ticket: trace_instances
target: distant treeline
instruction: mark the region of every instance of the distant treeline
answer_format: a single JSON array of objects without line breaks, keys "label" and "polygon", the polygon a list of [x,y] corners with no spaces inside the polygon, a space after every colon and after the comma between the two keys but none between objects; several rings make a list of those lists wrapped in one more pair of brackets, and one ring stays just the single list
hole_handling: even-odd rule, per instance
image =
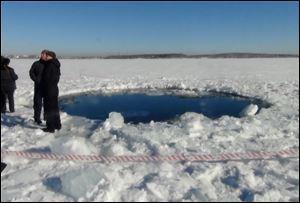
[{"label": "distant treeline", "polygon": [[[299,57],[299,55],[287,54],[274,54],[252,53],[227,53],[213,54],[191,55],[172,53],[170,54],[148,54],[126,55],[122,55],[100,56],[90,56],[80,57],[76,56],[70,57],[60,57],[58,58],[65,59],[136,59],[140,58],[145,59],[162,59],[183,58],[284,58],[295,57]],[[35,59],[39,57],[40,56],[30,55],[17,56],[11,55],[7,55],[5,56],[10,58],[29,59]]]},{"label": "distant treeline", "polygon": [[278,58],[295,57],[299,57],[298,55],[284,54],[268,54],[250,53],[223,53],[219,54],[212,54],[196,55],[176,54],[152,54],[132,55],[118,55],[103,57],[106,59],[129,59],[142,58],[146,59],[161,58]]}]

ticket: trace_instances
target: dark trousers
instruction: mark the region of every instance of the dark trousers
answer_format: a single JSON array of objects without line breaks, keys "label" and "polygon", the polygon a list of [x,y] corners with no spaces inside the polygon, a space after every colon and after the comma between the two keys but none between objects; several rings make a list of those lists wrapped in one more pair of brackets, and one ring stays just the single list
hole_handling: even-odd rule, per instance
[{"label": "dark trousers", "polygon": [[61,129],[61,123],[59,109],[58,102],[58,98],[57,96],[53,96],[49,97],[47,95],[44,99],[44,109],[46,118],[46,122],[47,128],[52,129]]},{"label": "dark trousers", "polygon": [[[41,113],[43,104],[43,100],[42,91],[40,87],[36,86],[35,85],[34,92],[34,106],[33,104],[34,112],[34,117],[35,121],[40,121],[41,119]],[[44,114],[44,118],[45,120],[45,116]]]},{"label": "dark trousers", "polygon": [[1,112],[4,112],[2,113],[6,112],[6,106],[7,100],[8,98],[9,108],[10,112],[15,112],[14,101],[14,90],[12,91],[3,91],[3,99],[1,99],[3,103],[2,105],[1,103]]},{"label": "dark trousers", "polygon": [[5,96],[2,90],[1,91],[1,112],[4,113],[3,110],[4,110],[5,100]]}]

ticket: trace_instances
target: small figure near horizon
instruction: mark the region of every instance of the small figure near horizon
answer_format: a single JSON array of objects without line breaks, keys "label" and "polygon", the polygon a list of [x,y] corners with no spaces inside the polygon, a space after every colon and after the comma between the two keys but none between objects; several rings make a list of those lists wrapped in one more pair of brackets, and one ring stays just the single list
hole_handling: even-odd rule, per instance
[{"label": "small figure near horizon", "polygon": [[9,109],[11,113],[15,112],[14,97],[14,93],[16,89],[16,81],[18,78],[17,74],[15,73],[13,68],[9,67],[10,61],[10,59],[1,56],[1,113],[6,113],[6,107],[7,99],[9,104]]}]

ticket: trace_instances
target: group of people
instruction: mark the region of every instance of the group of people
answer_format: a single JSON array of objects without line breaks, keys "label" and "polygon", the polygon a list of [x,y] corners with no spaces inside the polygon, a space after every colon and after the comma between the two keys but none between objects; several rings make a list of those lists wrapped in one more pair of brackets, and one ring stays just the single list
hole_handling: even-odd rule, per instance
[{"label": "group of people", "polygon": [[[29,73],[30,77],[34,82],[34,106],[33,104],[34,112],[34,121],[38,124],[42,124],[41,114],[43,106],[44,110],[44,114],[43,115],[46,122],[46,128],[41,129],[45,132],[53,133],[57,130],[60,130],[62,126],[61,123],[59,110],[58,99],[59,92],[58,85],[60,78],[61,73],[60,70],[60,63],[57,58],[55,52],[47,50],[42,50],[39,60],[34,62],[31,67]],[[14,92],[16,89],[16,81],[18,77],[15,73],[13,68],[9,67],[10,60],[7,58],[1,56],[1,113],[7,113],[6,106],[7,100],[8,98],[9,108],[10,112],[15,112],[14,103]]]}]

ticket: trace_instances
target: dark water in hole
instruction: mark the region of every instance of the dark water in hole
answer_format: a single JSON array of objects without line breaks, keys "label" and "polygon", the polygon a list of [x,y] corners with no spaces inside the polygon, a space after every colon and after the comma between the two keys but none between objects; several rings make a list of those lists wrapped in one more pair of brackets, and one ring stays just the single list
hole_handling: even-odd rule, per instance
[{"label": "dark water in hole", "polygon": [[139,122],[146,123],[152,121],[167,121],[175,118],[187,112],[193,112],[200,113],[212,119],[218,118],[224,115],[239,117],[242,110],[250,104],[257,104],[261,108],[263,104],[242,98],[230,97],[222,95],[216,96],[216,95],[197,97],[189,97],[165,95],[154,96],[138,93],[130,94],[123,94],[107,96],[99,95],[85,95],[77,96],[71,99],[65,99],[61,101],[61,110],[71,115],[86,117],[86,118],[98,120],[107,120],[109,112],[118,112],[122,114],[126,122],[139,123]]}]

